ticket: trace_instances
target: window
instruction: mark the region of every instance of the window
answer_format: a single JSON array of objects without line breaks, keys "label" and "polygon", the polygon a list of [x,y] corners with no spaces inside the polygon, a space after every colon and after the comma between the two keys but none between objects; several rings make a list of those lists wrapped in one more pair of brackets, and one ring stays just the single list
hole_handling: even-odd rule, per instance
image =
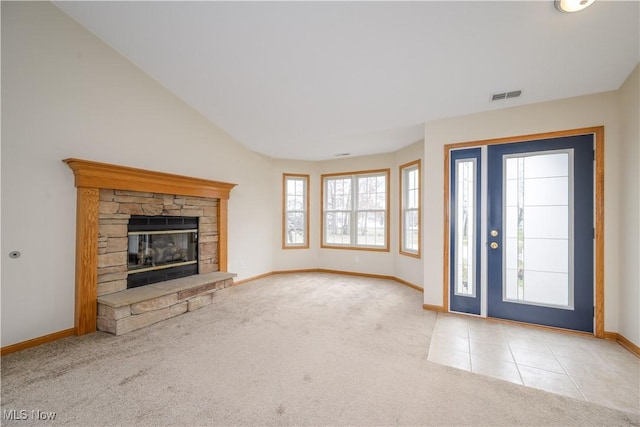
[{"label": "window", "polygon": [[389,169],[371,171],[322,175],[322,247],[377,250],[388,251]]},{"label": "window", "polygon": [[283,174],[283,249],[305,248],[309,248],[308,231],[308,227],[309,215],[308,211],[309,203],[308,195],[309,191],[309,175]]},{"label": "window", "polygon": [[409,256],[420,257],[421,229],[420,231],[421,219],[420,188],[420,168],[421,164],[420,160],[417,160],[400,166],[400,192],[401,196],[400,207],[400,253]]}]

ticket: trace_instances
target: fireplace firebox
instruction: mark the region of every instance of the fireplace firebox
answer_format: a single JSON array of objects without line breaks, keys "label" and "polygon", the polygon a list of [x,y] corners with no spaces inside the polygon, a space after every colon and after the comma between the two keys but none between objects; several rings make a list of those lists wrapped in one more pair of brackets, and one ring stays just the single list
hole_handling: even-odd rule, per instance
[{"label": "fireplace firebox", "polygon": [[130,216],[128,227],[128,265],[127,288],[133,288],[150,284],[192,275],[198,274],[198,217],[192,217],[137,216]]}]

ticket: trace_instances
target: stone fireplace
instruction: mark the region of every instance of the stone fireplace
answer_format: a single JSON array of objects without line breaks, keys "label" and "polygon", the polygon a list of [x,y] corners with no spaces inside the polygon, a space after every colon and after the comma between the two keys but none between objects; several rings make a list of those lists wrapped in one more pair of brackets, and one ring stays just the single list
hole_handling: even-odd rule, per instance
[{"label": "stone fireplace", "polygon": [[[198,308],[211,302],[212,294],[216,291],[232,285],[235,274],[226,272],[227,214],[227,203],[233,184],[74,159],[65,159],[65,163],[73,170],[77,189],[76,276],[75,335],[93,332],[97,329],[119,334]],[[139,272],[151,272],[152,280],[136,278]],[[156,280],[166,268],[173,272],[162,280]],[[181,269],[191,269],[189,278]],[[135,231],[130,231],[130,222]]]},{"label": "stone fireplace", "polygon": [[[131,233],[141,232],[139,243],[144,239],[152,240],[152,236],[160,238],[165,234],[182,228],[188,230],[197,229],[197,256],[196,263],[181,266],[196,266],[196,273],[207,273],[219,271],[218,256],[218,240],[217,218],[218,200],[200,197],[172,195],[160,193],[138,192],[108,189],[101,189],[99,207],[98,264],[97,296],[101,296],[141,285],[135,283],[137,271],[162,272],[167,265],[165,254],[159,259],[158,252],[166,248],[160,247],[152,248],[146,240],[146,255],[154,254],[138,265],[137,254],[139,248],[130,248]],[[131,220],[138,223],[146,222],[147,226],[140,224],[131,231]],[[182,277],[181,274],[174,277],[167,277],[166,280]],[[145,231],[151,233],[166,232],[162,234],[146,234]],[[171,218],[178,220],[171,224]],[[193,219],[196,223],[192,222],[186,218]],[[159,219],[154,224],[152,219]],[[128,267],[133,263],[134,267]]]}]

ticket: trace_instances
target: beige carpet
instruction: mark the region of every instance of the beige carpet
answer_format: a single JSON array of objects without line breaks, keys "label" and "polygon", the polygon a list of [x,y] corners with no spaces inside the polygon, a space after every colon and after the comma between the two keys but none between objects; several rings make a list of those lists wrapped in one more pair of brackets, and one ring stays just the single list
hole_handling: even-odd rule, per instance
[{"label": "beige carpet", "polygon": [[[311,274],[276,275],[219,292],[210,306],[120,337],[101,333],[70,338],[2,357],[2,425],[233,425],[633,425],[640,421],[634,415],[427,362],[425,358],[436,314],[422,310],[422,293],[391,281],[337,275]],[[57,413],[54,422],[37,421],[31,418],[32,410]],[[12,409],[19,417],[23,409],[29,419],[22,421],[7,420]]]}]

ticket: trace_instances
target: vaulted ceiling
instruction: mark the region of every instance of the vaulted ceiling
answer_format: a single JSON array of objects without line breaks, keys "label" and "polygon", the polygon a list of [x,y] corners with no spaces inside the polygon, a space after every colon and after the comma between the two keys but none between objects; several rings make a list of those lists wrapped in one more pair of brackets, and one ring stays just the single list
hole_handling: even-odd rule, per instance
[{"label": "vaulted ceiling", "polygon": [[[311,160],[329,159],[341,152],[356,156],[397,150],[423,138],[425,121],[618,89],[639,61],[640,2],[597,1],[581,13],[559,13],[549,1],[312,2],[108,2],[92,1],[54,2],[57,6],[194,108],[252,150],[272,157]],[[491,94],[521,89],[521,97],[491,102]]]}]

